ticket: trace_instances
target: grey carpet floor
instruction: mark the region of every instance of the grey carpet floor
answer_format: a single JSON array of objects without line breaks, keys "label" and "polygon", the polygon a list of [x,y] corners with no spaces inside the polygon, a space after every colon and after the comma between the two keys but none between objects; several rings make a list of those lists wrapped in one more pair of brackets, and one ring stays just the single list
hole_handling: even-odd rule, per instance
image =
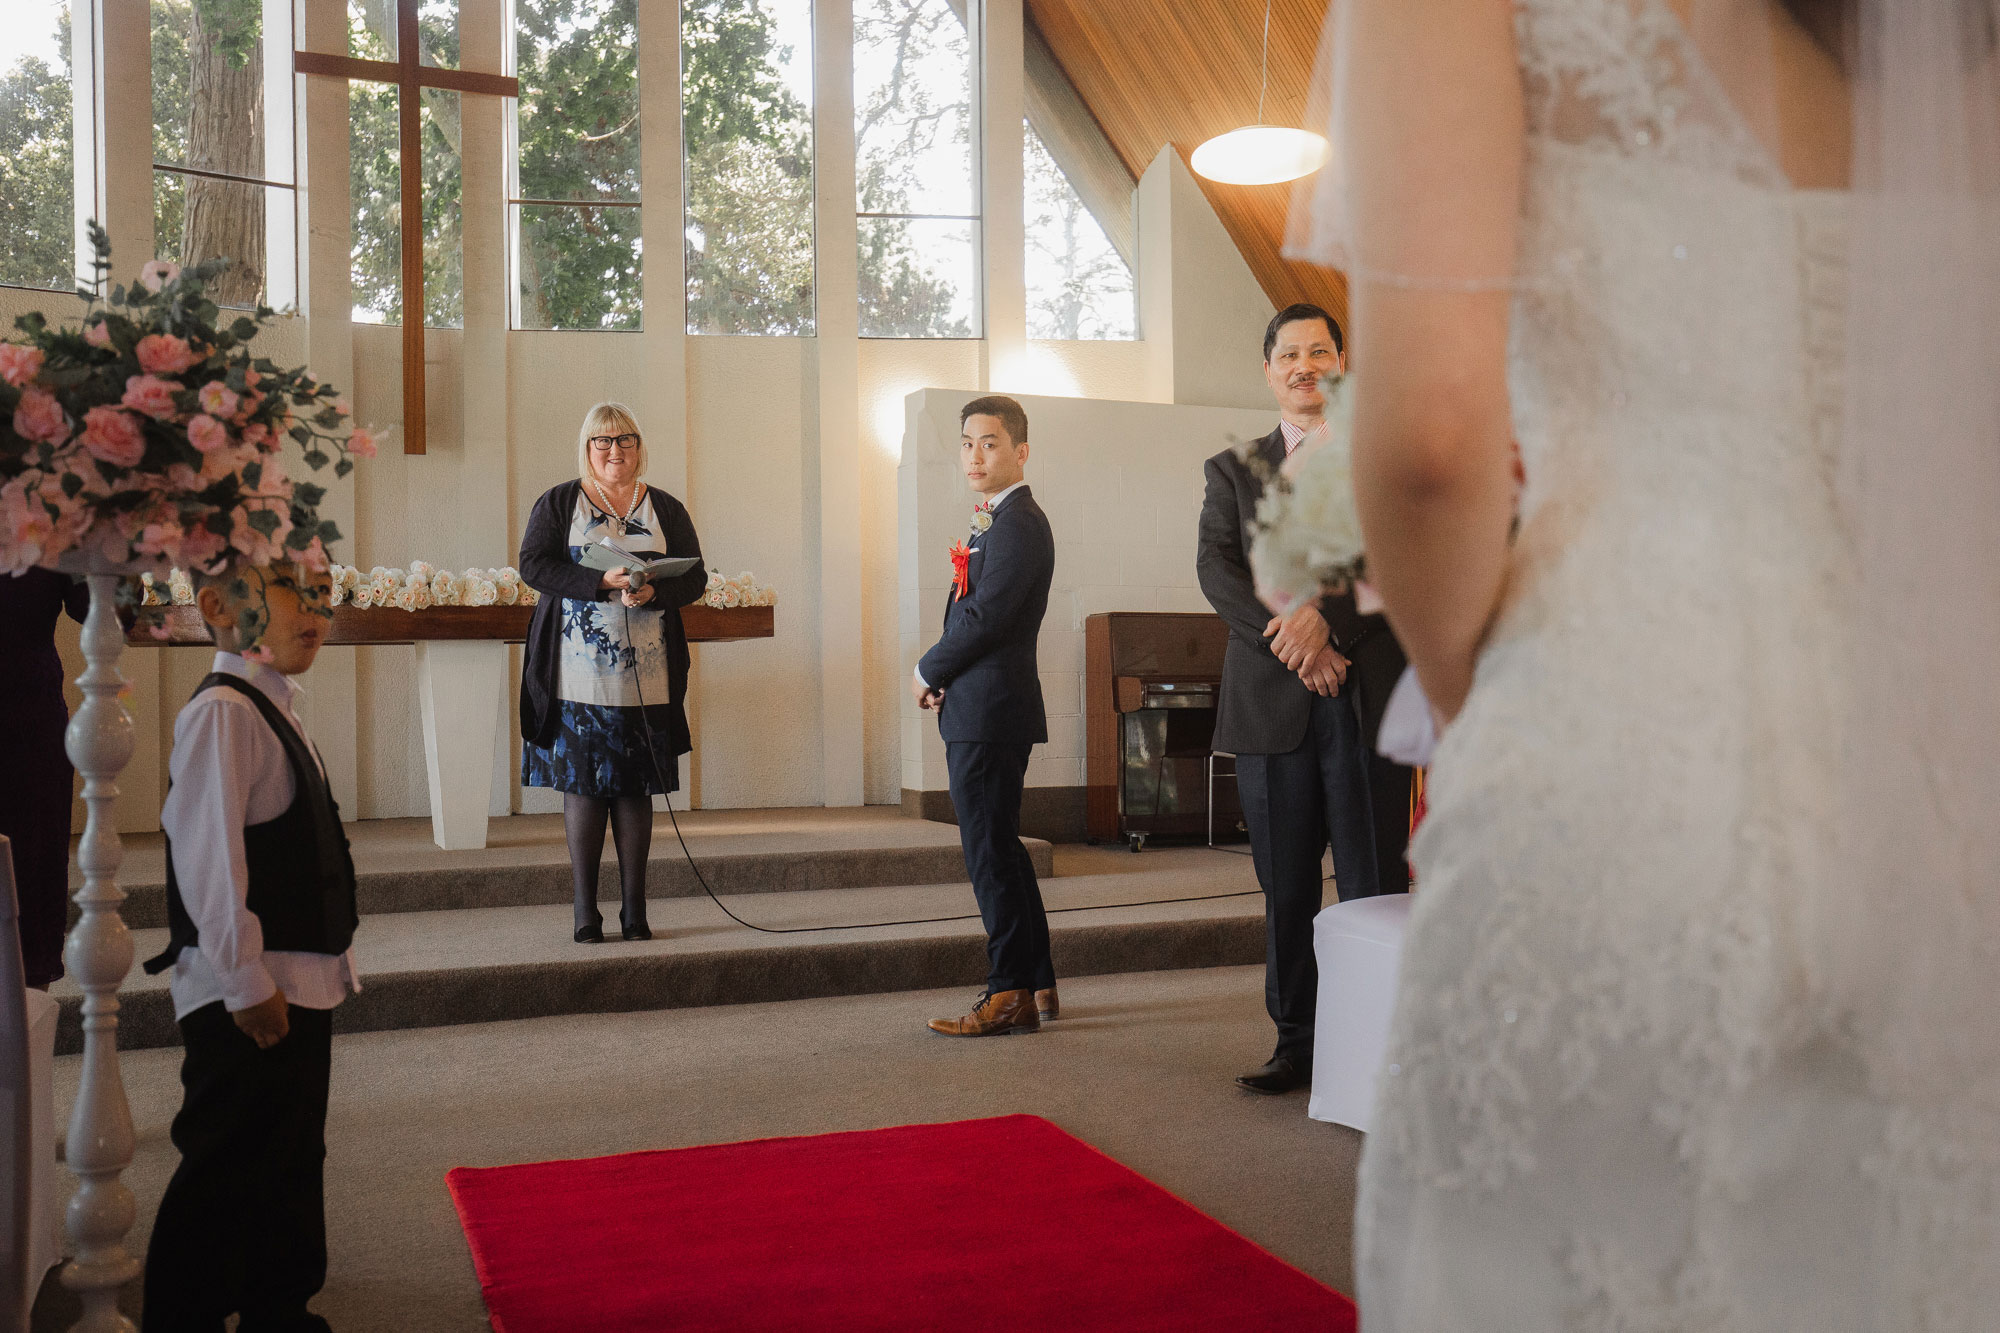
[{"label": "grey carpet floor", "polygon": [[[1045,1116],[1327,1284],[1351,1290],[1351,1215],[1360,1135],[1306,1119],[1304,1095],[1262,1098],[1233,1087],[1232,1076],[1263,1061],[1272,1039],[1263,1009],[1261,967],[1097,976],[1063,983],[1064,1019],[1034,1037],[952,1042],[924,1032],[923,1019],[964,1011],[970,991],[915,992],[357,1034],[336,1040],[327,1194],[331,1280],[316,1306],[343,1333],[467,1333],[488,1327],[470,1259],[442,1178],[446,1169],[1026,1112]],[[177,1050],[130,1053],[122,1062],[141,1145],[128,1179],[140,1204],[133,1246],[140,1249],[175,1158],[166,1130],[178,1101]],[[72,1100],[81,1060],[57,1061],[58,1107]],[[61,1300],[45,1289],[34,1328],[59,1329]],[[1065,1239],[1020,1218],[1027,1244],[1062,1245]]]}]

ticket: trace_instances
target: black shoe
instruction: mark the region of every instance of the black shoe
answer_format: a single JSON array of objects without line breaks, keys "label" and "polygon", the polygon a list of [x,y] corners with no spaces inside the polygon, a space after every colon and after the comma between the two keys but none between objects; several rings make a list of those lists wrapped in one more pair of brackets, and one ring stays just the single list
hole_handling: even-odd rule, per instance
[{"label": "black shoe", "polygon": [[1245,1089],[1264,1094],[1283,1094],[1309,1086],[1311,1079],[1310,1067],[1299,1065],[1290,1055],[1278,1054],[1258,1070],[1237,1077],[1236,1083]]},{"label": "black shoe", "polygon": [[644,919],[632,924],[624,924],[621,917],[621,926],[623,939],[627,941],[643,941],[652,939],[652,933],[648,924]]},{"label": "black shoe", "polygon": [[605,938],[603,933],[601,917],[590,924],[577,927],[574,932],[574,942],[582,944],[594,944],[603,943]]}]

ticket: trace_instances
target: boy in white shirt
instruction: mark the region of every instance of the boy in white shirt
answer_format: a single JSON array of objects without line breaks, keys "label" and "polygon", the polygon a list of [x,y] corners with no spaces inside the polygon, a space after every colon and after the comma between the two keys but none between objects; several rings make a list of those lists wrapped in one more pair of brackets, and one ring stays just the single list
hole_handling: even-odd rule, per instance
[{"label": "boy in white shirt", "polygon": [[322,1184],[333,1006],[359,988],[350,947],[357,920],[353,864],[322,766],[293,709],[296,677],[314,661],[331,617],[326,578],[289,563],[262,568],[241,567],[201,579],[196,600],[219,645],[212,672],[178,716],[162,825],[168,841],[170,947],[145,965],[149,974],[172,968],[171,991],[184,1042],[184,1102],[170,1133],[183,1157],[160,1205],[145,1265],[144,1328],[221,1333],[229,1313],[241,1312],[240,1333],[311,1333],[329,1326],[306,1305],[325,1283],[326,1259]]}]

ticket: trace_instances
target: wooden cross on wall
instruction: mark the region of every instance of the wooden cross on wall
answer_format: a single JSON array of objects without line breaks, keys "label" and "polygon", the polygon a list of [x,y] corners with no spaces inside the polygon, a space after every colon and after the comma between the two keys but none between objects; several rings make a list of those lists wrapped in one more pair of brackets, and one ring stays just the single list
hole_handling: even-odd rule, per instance
[{"label": "wooden cross on wall", "polygon": [[422,88],[432,88],[503,97],[518,97],[518,80],[504,76],[424,65],[420,61],[418,23],[420,0],[397,0],[397,61],[387,62],[305,51],[294,52],[297,73],[396,84],[399,90],[399,184],[403,350],[404,453],[426,453],[425,344],[420,116]]}]

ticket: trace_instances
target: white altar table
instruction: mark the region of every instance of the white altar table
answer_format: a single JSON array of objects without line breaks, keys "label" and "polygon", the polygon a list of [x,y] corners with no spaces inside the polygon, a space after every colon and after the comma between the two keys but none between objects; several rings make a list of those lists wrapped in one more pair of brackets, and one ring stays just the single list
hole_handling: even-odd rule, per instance
[{"label": "white altar table", "polygon": [[[503,731],[503,710],[508,699],[507,644],[524,642],[532,606],[436,607],[419,612],[345,605],[335,608],[327,645],[414,645],[434,837],[438,847],[452,851],[486,846],[495,748]],[[683,626],[691,644],[773,637],[774,607],[720,608],[697,604],[681,608]],[[168,637],[163,641],[139,630],[127,635],[127,647],[214,647],[211,635],[193,607],[173,607],[168,614]]]}]

